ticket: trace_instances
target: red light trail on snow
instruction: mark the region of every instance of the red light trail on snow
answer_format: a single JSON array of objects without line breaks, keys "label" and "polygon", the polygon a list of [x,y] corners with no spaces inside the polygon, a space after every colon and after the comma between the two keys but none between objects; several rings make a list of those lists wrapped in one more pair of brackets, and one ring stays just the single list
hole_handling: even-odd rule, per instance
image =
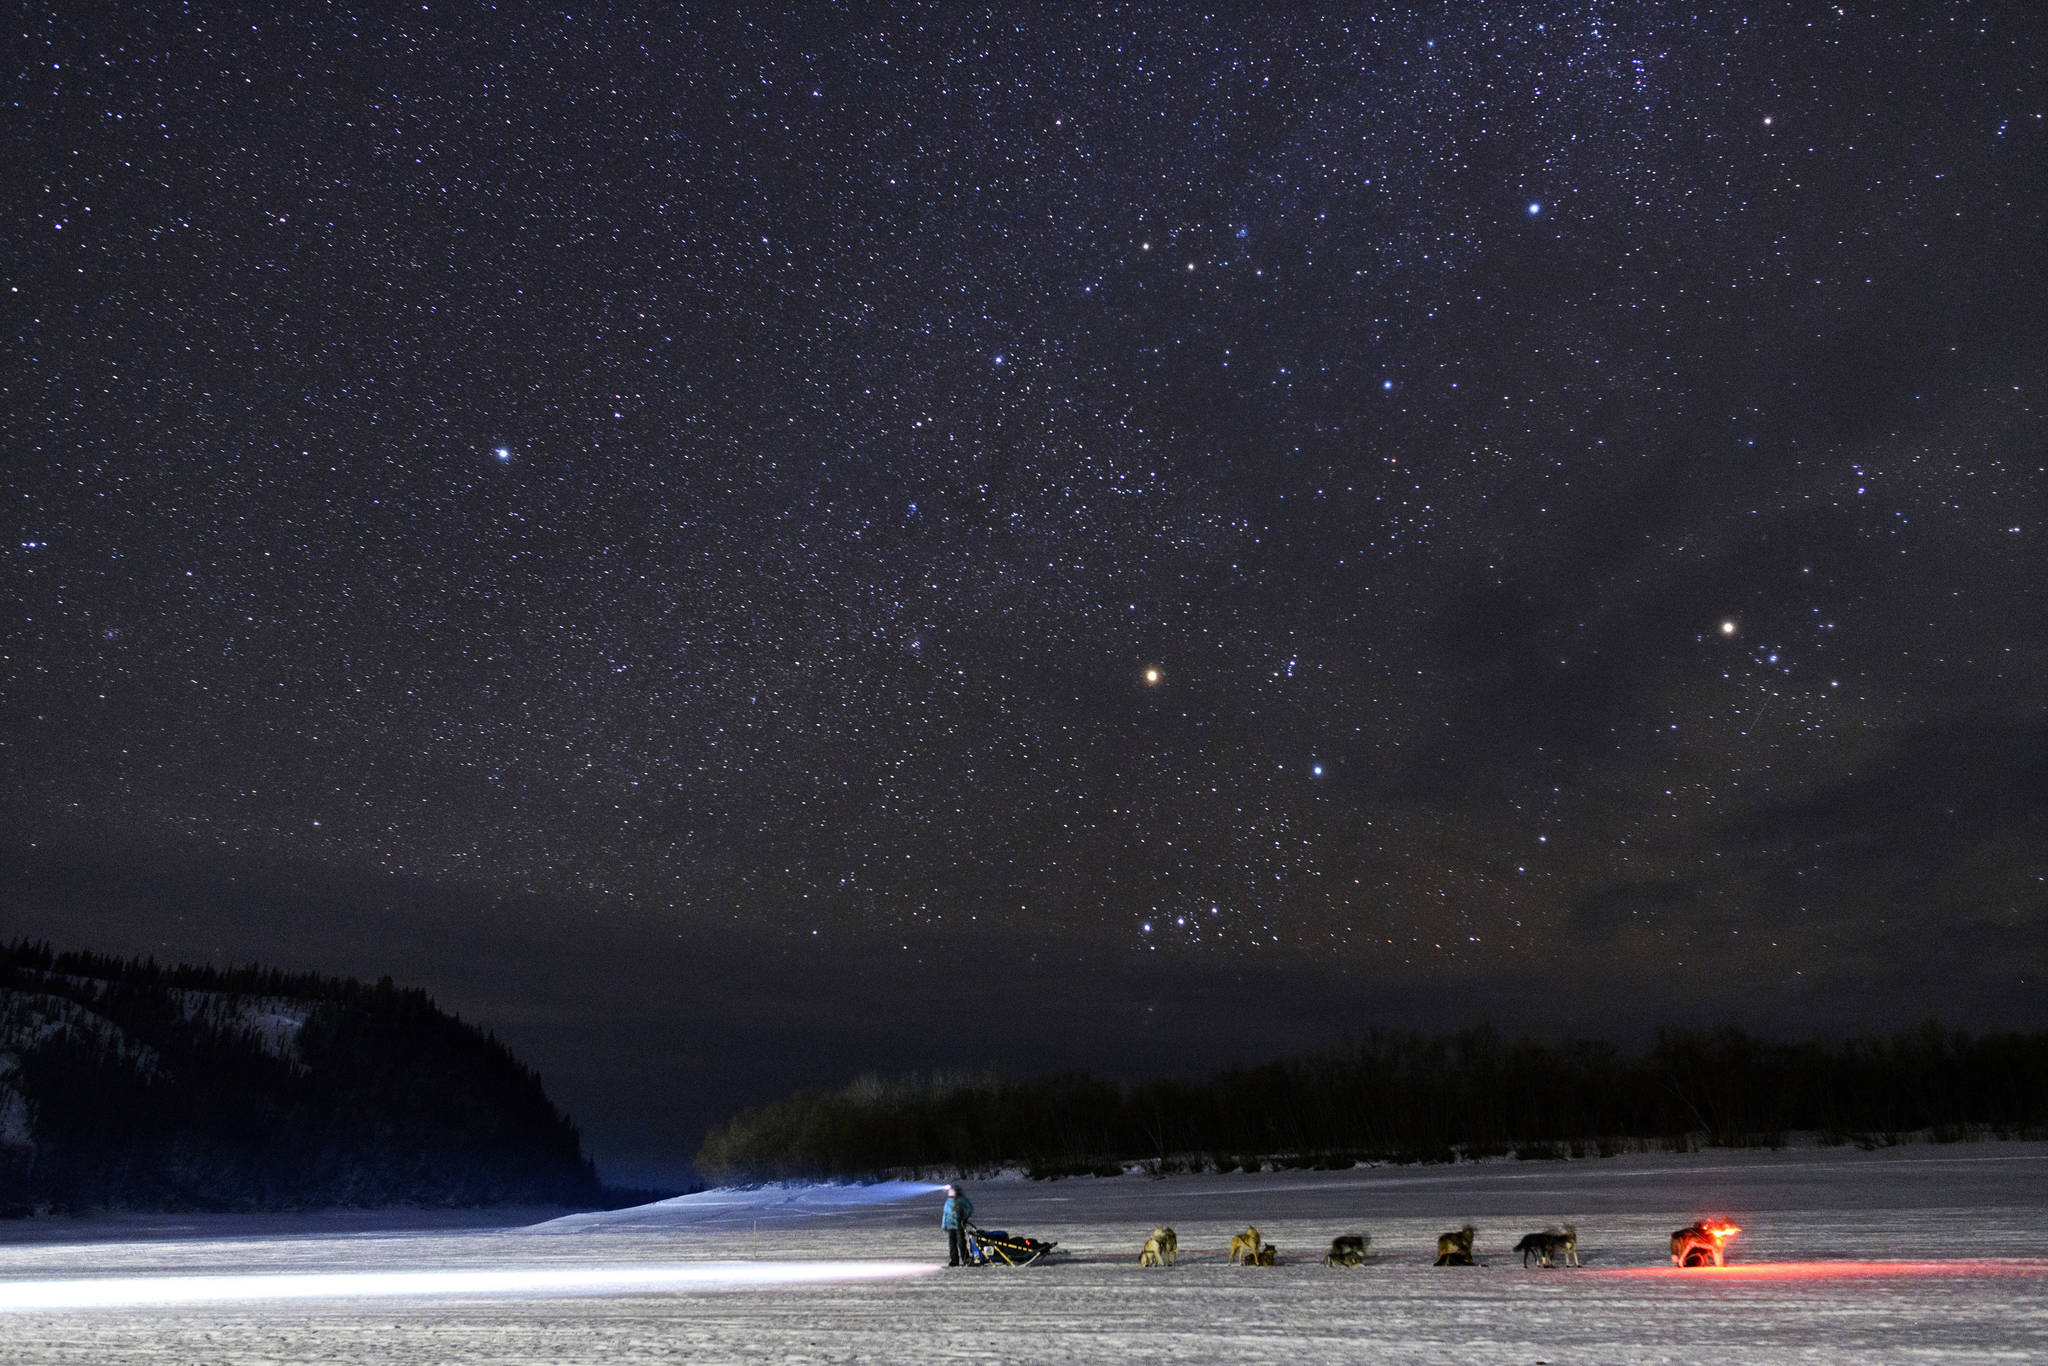
[{"label": "red light trail on snow", "polygon": [[2048,1261],[2019,1259],[1959,1259],[1896,1261],[1868,1260],[1773,1262],[1697,1267],[1647,1266],[1592,1269],[1585,1274],[1605,1278],[1636,1279],[1654,1278],[1689,1282],[1703,1280],[1714,1282],[1772,1282],[1850,1279],[1917,1278],[2048,1277]]}]

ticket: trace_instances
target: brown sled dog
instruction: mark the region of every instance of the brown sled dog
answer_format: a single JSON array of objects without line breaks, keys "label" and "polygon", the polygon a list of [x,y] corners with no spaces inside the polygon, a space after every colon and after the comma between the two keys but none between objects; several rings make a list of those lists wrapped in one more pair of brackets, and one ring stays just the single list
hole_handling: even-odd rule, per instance
[{"label": "brown sled dog", "polygon": [[1435,1266],[1476,1266],[1473,1250],[1476,1233],[1475,1227],[1469,1224],[1458,1230],[1441,1234],[1437,1244],[1438,1253]]},{"label": "brown sled dog", "polygon": [[1256,1227],[1248,1227],[1243,1233],[1233,1236],[1229,1246],[1229,1260],[1233,1263],[1242,1263],[1249,1264],[1254,1262],[1262,1245],[1262,1238]]},{"label": "brown sled dog", "polygon": [[1177,1235],[1171,1227],[1155,1228],[1141,1250],[1140,1266],[1163,1266],[1174,1265],[1177,1261]]}]

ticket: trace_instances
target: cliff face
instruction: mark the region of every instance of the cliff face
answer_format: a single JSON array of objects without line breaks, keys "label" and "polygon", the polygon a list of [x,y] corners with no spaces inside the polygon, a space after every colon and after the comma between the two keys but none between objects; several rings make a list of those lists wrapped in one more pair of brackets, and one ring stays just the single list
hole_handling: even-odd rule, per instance
[{"label": "cliff face", "polygon": [[270,1209],[391,1204],[594,1203],[601,1192],[576,1130],[548,1101],[538,1078],[492,1038],[438,1010],[422,991],[260,971],[168,968],[18,945],[0,950],[0,1213],[107,1208]]}]

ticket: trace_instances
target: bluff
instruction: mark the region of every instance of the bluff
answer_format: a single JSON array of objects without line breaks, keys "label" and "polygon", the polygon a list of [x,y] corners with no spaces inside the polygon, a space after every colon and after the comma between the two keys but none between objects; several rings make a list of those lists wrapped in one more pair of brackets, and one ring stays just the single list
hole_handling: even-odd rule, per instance
[{"label": "bluff", "polygon": [[105,1209],[277,1210],[335,1206],[603,1203],[603,1194],[575,1126],[549,1102],[538,1077],[490,1035],[441,1011],[420,990],[248,968],[167,967],[19,943],[0,949],[0,1213]]}]

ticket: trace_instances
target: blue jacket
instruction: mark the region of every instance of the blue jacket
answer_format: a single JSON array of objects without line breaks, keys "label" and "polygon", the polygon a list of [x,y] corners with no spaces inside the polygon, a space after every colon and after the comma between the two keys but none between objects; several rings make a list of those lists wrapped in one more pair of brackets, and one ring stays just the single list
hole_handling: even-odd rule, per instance
[{"label": "blue jacket", "polygon": [[972,1201],[964,1195],[948,1197],[943,1206],[941,1224],[944,1229],[966,1228],[971,1220],[973,1209]]}]

